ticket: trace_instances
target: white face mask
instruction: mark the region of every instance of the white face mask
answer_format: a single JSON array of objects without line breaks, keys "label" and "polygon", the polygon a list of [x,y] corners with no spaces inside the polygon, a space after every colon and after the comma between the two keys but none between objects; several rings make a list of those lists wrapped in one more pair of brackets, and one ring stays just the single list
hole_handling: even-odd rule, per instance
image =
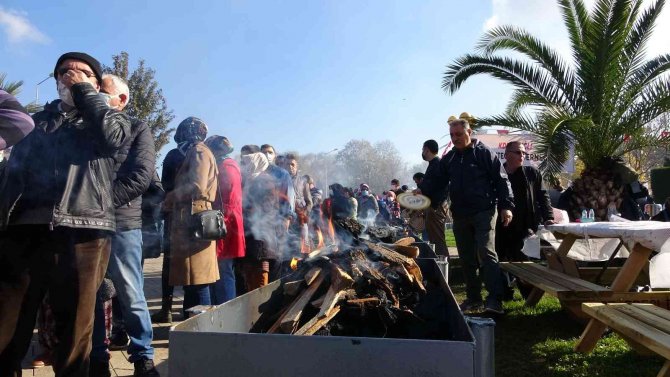
[{"label": "white face mask", "polygon": [[66,104],[73,107],[75,106],[74,103],[71,91],[62,82],[58,81],[57,88],[58,88],[59,98]]},{"label": "white face mask", "polygon": [[100,94],[108,107],[113,108],[110,102],[113,97],[112,95],[106,93],[100,92],[99,91],[99,96]]}]

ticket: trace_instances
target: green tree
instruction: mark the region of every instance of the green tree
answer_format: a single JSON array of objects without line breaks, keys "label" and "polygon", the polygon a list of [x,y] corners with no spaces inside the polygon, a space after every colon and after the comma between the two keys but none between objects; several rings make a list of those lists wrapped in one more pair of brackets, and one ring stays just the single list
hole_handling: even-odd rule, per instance
[{"label": "green tree", "polygon": [[[501,125],[529,131],[535,135],[535,150],[545,158],[540,168],[551,175],[559,173],[569,154],[570,145],[574,145],[576,153],[585,165],[583,190],[577,193],[574,205],[600,209],[599,218],[608,204],[620,204],[622,188],[613,183],[609,192],[594,194],[597,182],[617,180],[615,176],[604,177],[611,162],[634,150],[657,146],[665,142],[662,138],[645,132],[645,125],[670,110],[670,83],[667,73],[670,68],[670,53],[645,60],[645,48],[665,1],[655,0],[643,11],[642,0],[597,0],[592,10],[588,11],[582,0],[557,0],[569,35],[572,58],[568,63],[550,46],[522,29],[512,26],[500,26],[485,33],[477,47],[477,53],[464,55],[448,66],[443,82],[443,88],[453,95],[472,75],[487,74],[513,85],[514,91],[505,113],[501,115],[478,119],[478,125]],[[499,55],[500,51],[519,53],[522,58]]]},{"label": "green tree", "polygon": [[171,135],[175,130],[175,128],[168,128],[169,124],[174,118],[173,111],[167,108],[166,100],[155,78],[155,70],[146,66],[143,59],[139,60],[137,67],[134,71],[130,72],[129,67],[129,57],[127,52],[123,51],[119,54],[113,56],[113,67],[104,67],[105,73],[110,73],[118,76],[124,79],[128,82],[130,93],[130,101],[125,110],[130,116],[147,123],[154,137],[156,151],[159,152],[162,147],[169,143]]},{"label": "green tree", "polygon": [[[0,73],[0,89],[5,91],[13,96],[17,96],[21,91],[23,85],[23,81],[7,81],[6,73]],[[35,103],[32,102],[24,106],[29,113],[34,113],[41,110],[42,107]]]}]

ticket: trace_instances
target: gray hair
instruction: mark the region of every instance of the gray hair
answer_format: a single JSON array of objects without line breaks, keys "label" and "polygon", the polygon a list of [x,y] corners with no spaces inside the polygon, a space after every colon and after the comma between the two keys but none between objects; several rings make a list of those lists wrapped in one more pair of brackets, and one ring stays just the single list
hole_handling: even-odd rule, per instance
[{"label": "gray hair", "polygon": [[109,93],[116,95],[125,94],[127,99],[125,103],[130,103],[130,97],[129,88],[127,82],[123,79],[115,75],[111,74],[104,74],[102,77],[103,81],[106,79],[111,79],[114,85],[116,93]]}]

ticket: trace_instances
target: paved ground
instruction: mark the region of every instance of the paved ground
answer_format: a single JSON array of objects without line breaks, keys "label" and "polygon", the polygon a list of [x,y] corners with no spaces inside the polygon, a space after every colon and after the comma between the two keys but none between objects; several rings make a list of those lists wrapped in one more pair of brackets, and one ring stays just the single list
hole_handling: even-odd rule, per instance
[{"label": "paved ground", "polygon": [[[148,300],[149,310],[153,313],[160,309],[161,301],[161,287],[160,278],[162,263],[162,257],[157,259],[150,259],[145,261],[144,271],[145,275],[145,284],[144,289],[147,300]],[[168,376],[167,366],[168,352],[168,337],[170,325],[166,324],[154,324],[154,338],[153,345],[155,349],[155,362],[162,377]],[[35,333],[32,345],[24,361],[24,365],[23,376],[54,376],[53,369],[49,366],[35,369],[31,369],[31,362],[34,357],[40,353],[40,347]],[[113,351],[111,357],[112,376],[133,376],[133,365],[128,362],[128,354],[124,351]],[[173,303],[173,313],[178,321],[181,317],[180,313],[183,299],[183,292],[179,289],[175,289],[175,299]]]}]

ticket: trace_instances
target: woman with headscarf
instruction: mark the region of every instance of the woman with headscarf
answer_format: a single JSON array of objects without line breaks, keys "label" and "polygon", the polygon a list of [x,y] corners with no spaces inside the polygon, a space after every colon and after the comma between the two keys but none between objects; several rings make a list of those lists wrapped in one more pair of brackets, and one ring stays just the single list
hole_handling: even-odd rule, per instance
[{"label": "woman with headscarf", "polygon": [[227,231],[225,238],[217,241],[217,255],[220,279],[212,285],[210,289],[212,304],[219,305],[236,297],[236,285],[234,269],[234,260],[245,256],[245,245],[242,204],[242,186],[241,171],[237,162],[230,156],[234,149],[233,144],[224,136],[211,136],[205,142],[215,157],[218,168],[218,182],[219,192],[216,197],[214,208],[222,210]]},{"label": "woman with headscarf", "polygon": [[192,215],[212,208],[217,195],[217,169],[215,157],[204,142],[207,132],[207,125],[201,120],[194,117],[188,117],[179,124],[177,131],[184,139],[177,147],[186,155],[176,175],[174,189],[167,194],[164,204],[164,210],[171,212],[171,225],[170,234],[171,252],[169,285],[184,286],[184,318],[188,318],[187,309],[199,305],[211,305],[209,285],[219,279],[218,266],[216,256],[216,245],[214,241],[194,239],[189,232]]},{"label": "woman with headscarf", "polygon": [[241,157],[244,174],[244,200],[243,204],[245,237],[246,241],[246,253],[243,263],[243,273],[247,292],[268,284],[272,278],[277,276],[276,272],[280,267],[280,237],[286,230],[280,208],[280,197],[275,180],[267,171],[269,164],[266,156],[262,153],[251,153]]}]

